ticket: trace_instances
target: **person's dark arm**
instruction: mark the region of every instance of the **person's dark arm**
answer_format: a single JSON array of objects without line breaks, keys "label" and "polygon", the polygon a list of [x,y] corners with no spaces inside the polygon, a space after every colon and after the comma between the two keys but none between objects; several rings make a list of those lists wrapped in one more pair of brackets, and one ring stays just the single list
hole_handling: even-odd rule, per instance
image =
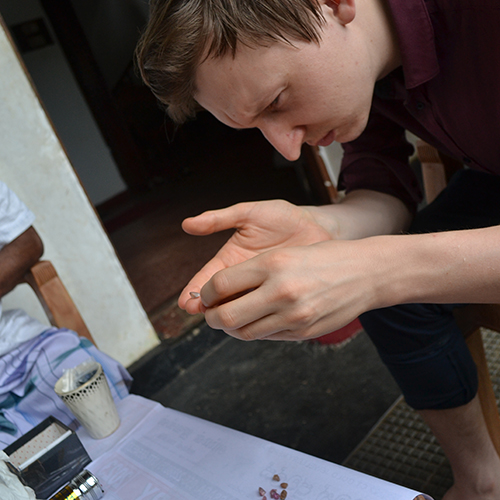
[{"label": "person's dark arm", "polygon": [[4,246],[0,251],[0,298],[9,292],[18,284],[22,282],[24,274],[37,262],[43,253],[43,244],[35,228],[31,227],[10,243]]}]

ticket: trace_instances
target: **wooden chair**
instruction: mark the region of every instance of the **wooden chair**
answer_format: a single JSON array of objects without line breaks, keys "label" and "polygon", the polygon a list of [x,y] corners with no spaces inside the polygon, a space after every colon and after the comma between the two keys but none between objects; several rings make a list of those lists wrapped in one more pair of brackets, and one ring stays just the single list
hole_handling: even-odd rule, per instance
[{"label": "wooden chair", "polygon": [[312,163],[313,167],[316,172],[317,180],[316,182],[321,186],[322,195],[320,201],[326,204],[335,203],[338,199],[338,192],[333,182],[323,159],[320,154],[318,146],[309,146],[308,148],[304,148],[305,155],[307,160]]},{"label": "wooden chair", "polygon": [[313,197],[313,204],[322,205],[334,203],[338,201],[338,192],[321,155],[318,146],[310,146],[306,144],[302,148],[302,157],[305,162],[304,176],[303,183],[306,189]]},{"label": "wooden chair", "polygon": [[[491,379],[489,373],[485,352],[480,329],[485,328],[500,332],[500,304],[471,304],[465,307],[457,309],[455,313],[456,320],[466,339],[470,351],[478,369],[479,385],[478,393],[483,413],[490,435],[498,453],[500,456],[500,417]],[[430,203],[444,188],[452,174],[464,166],[456,160],[442,154],[425,142],[418,140],[417,145],[417,153],[422,167],[423,183],[427,202]]]},{"label": "wooden chair", "polygon": [[68,328],[78,333],[81,337],[85,337],[95,344],[91,334],[79,312],[52,264],[50,261],[38,261],[25,276],[25,281],[31,286],[38,298],[51,324],[59,328]]}]

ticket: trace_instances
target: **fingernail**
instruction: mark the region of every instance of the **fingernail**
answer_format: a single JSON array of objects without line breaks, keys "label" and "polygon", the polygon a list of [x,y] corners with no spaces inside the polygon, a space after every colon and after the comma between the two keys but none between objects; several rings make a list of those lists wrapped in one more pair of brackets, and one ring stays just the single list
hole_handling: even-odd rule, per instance
[{"label": "fingernail", "polygon": [[193,298],[198,298],[200,297],[200,293],[198,292],[189,292],[191,297],[191,298],[195,299]]}]

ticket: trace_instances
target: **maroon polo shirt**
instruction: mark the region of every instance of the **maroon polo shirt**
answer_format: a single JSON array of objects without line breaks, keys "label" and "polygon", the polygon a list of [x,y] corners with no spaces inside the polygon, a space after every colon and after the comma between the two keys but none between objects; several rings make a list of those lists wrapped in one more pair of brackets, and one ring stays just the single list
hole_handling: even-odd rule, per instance
[{"label": "maroon polo shirt", "polygon": [[362,188],[376,190],[397,196],[414,209],[420,197],[417,181],[408,164],[408,158],[414,149],[404,139],[404,129],[408,130],[445,153],[460,160],[469,167],[500,175],[500,3],[496,0],[388,0],[396,26],[403,65],[376,83],[371,114],[366,130],[357,140],[344,144],[345,152],[339,186],[349,191]]}]

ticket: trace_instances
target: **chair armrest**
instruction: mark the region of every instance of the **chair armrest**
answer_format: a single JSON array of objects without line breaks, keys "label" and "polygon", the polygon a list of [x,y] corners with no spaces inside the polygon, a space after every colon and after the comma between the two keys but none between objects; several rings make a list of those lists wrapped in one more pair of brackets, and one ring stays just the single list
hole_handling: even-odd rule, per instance
[{"label": "chair armrest", "polygon": [[454,158],[448,156],[440,152],[435,148],[422,140],[418,139],[416,145],[417,155],[421,164],[424,188],[427,203],[431,203],[446,186],[453,175],[455,173],[463,168],[463,164]]},{"label": "chair armrest", "polygon": [[453,313],[456,321],[460,329],[466,338],[476,330],[481,327],[490,329],[500,333],[500,304],[469,304],[459,308],[455,308]]},{"label": "chair armrest", "polygon": [[25,274],[25,281],[31,286],[38,298],[51,324],[59,328],[67,328],[76,332],[81,336],[86,338],[95,344],[91,334],[79,312],[52,264],[50,261],[39,261]]}]

